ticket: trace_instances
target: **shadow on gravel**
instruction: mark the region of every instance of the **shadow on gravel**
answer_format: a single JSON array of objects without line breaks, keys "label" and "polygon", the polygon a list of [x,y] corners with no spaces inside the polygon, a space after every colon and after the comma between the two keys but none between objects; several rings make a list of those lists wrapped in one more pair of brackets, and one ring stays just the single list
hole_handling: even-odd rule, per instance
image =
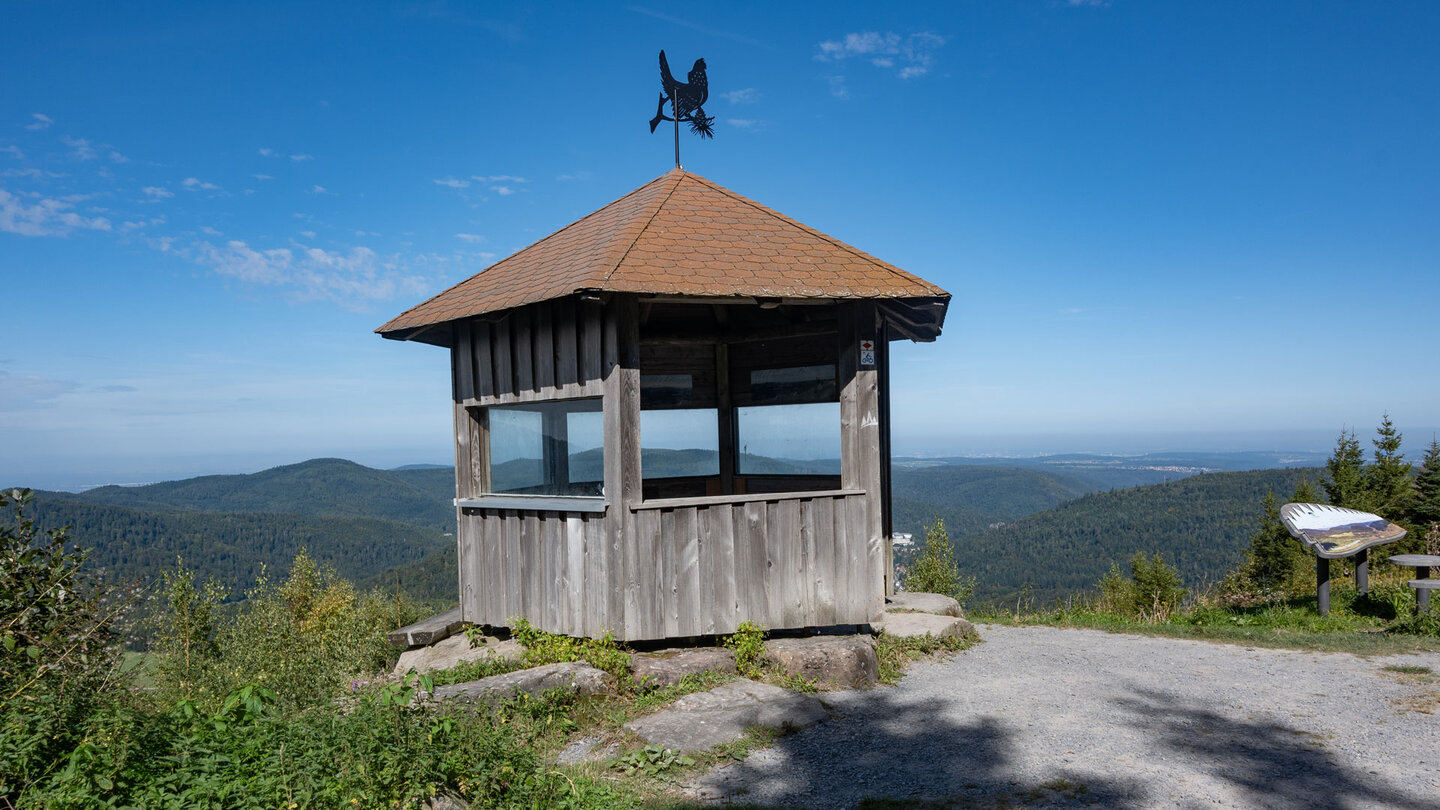
[{"label": "shadow on gravel", "polygon": [[1297,808],[1376,806],[1399,808],[1432,808],[1436,805],[1400,793],[1376,776],[1340,764],[1324,748],[1324,739],[1303,730],[1265,722],[1254,722],[1219,714],[1207,706],[1181,703],[1173,695],[1138,689],[1136,697],[1117,700],[1117,706],[1134,713],[1131,723],[1156,735],[1157,743],[1194,762],[1193,767],[1235,787],[1249,806],[1280,809]]},{"label": "shadow on gravel", "polygon": [[[962,724],[946,720],[931,706],[898,701],[895,689],[872,691],[828,722],[776,742],[777,764],[768,766],[756,757],[717,770],[699,781],[709,802],[724,802],[745,807],[860,807],[870,810],[914,808],[1073,807],[1098,806],[1120,808],[1144,806],[1134,784],[1084,782],[1058,767],[1051,778],[1033,785],[1012,781],[1006,768],[1013,757],[1014,737],[996,718],[984,717]],[[708,802],[667,805],[672,808],[707,806]]]}]

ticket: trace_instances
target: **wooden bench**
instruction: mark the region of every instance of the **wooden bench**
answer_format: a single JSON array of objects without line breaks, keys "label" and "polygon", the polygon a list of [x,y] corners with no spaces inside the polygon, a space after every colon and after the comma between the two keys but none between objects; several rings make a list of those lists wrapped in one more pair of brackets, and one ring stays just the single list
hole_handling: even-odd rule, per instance
[{"label": "wooden bench", "polygon": [[1417,579],[1408,581],[1408,586],[1416,590],[1417,606],[1417,614],[1429,611],[1430,591],[1440,590],[1440,579]]},{"label": "wooden bench", "polygon": [[460,631],[466,625],[461,619],[461,611],[459,607],[424,620],[390,632],[387,636],[389,643],[394,646],[404,648],[431,645]]}]

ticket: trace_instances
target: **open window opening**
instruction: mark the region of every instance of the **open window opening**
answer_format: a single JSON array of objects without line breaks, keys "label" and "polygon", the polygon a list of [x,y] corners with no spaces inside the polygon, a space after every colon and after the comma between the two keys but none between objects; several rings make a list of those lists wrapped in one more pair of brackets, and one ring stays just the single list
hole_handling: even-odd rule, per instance
[{"label": "open window opening", "polygon": [[604,452],[602,402],[597,398],[488,407],[488,430],[491,494],[594,496],[602,494]]},{"label": "open window opening", "polygon": [[840,483],[841,428],[838,369],[838,334],[833,306],[804,306],[763,309],[753,307],[670,304],[654,305],[642,314],[640,364],[641,402],[642,489],[644,499],[839,489]]}]

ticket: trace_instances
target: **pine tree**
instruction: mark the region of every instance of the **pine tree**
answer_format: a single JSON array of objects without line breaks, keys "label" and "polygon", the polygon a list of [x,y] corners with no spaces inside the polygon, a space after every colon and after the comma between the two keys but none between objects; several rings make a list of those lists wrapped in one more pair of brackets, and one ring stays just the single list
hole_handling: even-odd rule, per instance
[{"label": "pine tree", "polygon": [[1370,510],[1388,518],[1396,519],[1410,488],[1411,464],[1404,461],[1404,456],[1400,452],[1402,436],[1394,427],[1389,415],[1385,413],[1374,440],[1374,463],[1364,470],[1365,500]]},{"label": "pine tree", "polygon": [[1408,511],[1410,520],[1425,536],[1428,553],[1440,553],[1440,440],[1433,439],[1424,457],[1419,471],[1413,482]]},{"label": "pine tree", "polygon": [[1337,440],[1335,451],[1326,463],[1327,478],[1321,481],[1328,500],[1332,505],[1350,508],[1362,508],[1365,494],[1362,451],[1353,431],[1342,430]]}]

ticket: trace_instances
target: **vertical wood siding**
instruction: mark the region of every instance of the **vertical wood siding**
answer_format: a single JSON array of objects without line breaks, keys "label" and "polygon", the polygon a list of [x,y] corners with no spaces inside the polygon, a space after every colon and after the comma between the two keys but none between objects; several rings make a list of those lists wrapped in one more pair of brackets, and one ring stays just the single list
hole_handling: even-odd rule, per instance
[{"label": "vertical wood siding", "polygon": [[466,320],[457,323],[455,346],[452,351],[455,402],[472,405],[508,404],[549,399],[600,396],[605,372],[602,363],[603,326],[601,304],[566,298],[528,306],[494,316]]},{"label": "vertical wood siding", "polygon": [[[744,620],[772,629],[870,623],[882,611],[883,553],[866,528],[870,515],[866,494],[793,497],[778,494],[774,500],[630,511],[635,564],[622,571],[606,553],[606,518],[599,514],[475,509],[462,509],[460,538],[461,590],[466,620],[503,627],[522,616],[542,630],[576,636],[600,636],[608,632],[628,641],[733,633]],[[629,609],[613,614],[598,608],[616,589]]]}]

